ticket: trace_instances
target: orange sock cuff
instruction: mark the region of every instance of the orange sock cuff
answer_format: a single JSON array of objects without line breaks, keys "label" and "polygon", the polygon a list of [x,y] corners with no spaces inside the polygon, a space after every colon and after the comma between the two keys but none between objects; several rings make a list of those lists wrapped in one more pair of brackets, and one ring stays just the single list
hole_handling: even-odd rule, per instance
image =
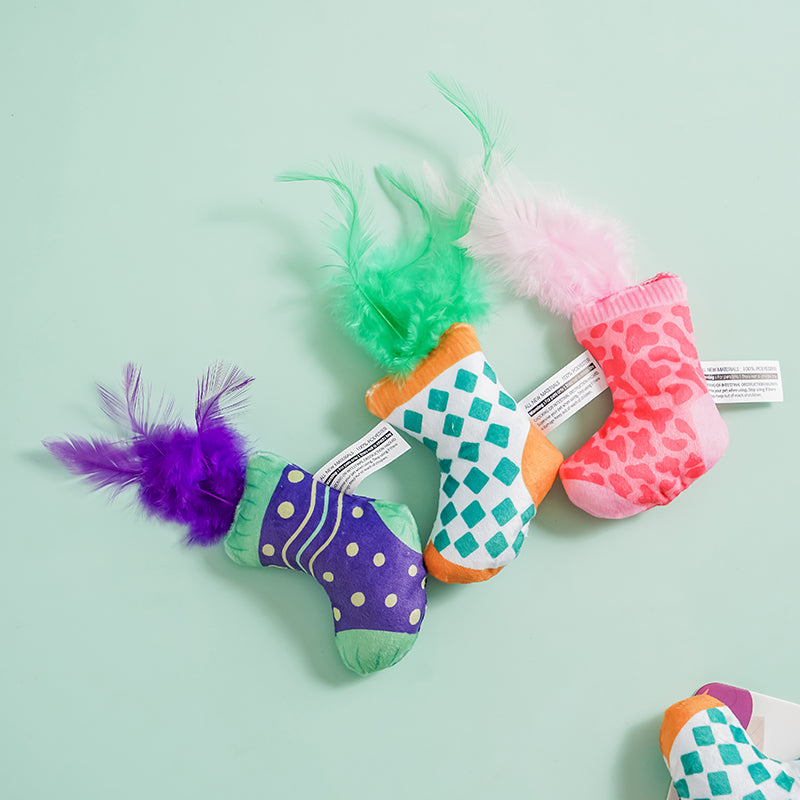
[{"label": "orange sock cuff", "polygon": [[465,357],[481,350],[474,327],[465,323],[457,323],[450,326],[442,335],[436,348],[419,364],[411,375],[401,382],[390,376],[383,379],[372,386],[367,392],[366,403],[369,411],[382,419],[386,419],[395,408],[407,402],[438,377],[444,371]]},{"label": "orange sock cuff", "polygon": [[659,741],[662,754],[669,761],[669,755],[676,737],[687,722],[700,711],[721,706],[724,704],[709,695],[696,695],[672,705],[665,712],[660,732]]}]

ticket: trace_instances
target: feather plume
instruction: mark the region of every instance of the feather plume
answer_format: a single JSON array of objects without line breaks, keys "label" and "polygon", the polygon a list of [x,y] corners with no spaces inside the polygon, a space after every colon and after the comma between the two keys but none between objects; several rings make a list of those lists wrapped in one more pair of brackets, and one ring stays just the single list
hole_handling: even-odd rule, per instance
[{"label": "feather plume", "polygon": [[63,439],[45,440],[44,446],[73,473],[82,475],[95,489],[110,488],[114,489],[115,493],[138,482],[141,476],[139,461],[124,443],[97,438],[87,439],[80,437],[67,437]]},{"label": "feather plume", "polygon": [[344,264],[344,269],[334,271],[330,283],[333,293],[333,312],[342,328],[393,376],[404,377],[436,346],[442,333],[454,322],[476,322],[488,311],[484,279],[454,242],[467,231],[469,223],[465,210],[445,207],[405,178],[381,167],[378,174],[419,208],[421,223],[412,233],[391,245],[375,242],[368,217],[362,218],[361,206],[363,201],[360,190],[348,184],[335,167],[327,174],[294,173],[281,176],[282,180],[320,180],[331,186],[344,218],[332,235],[332,247]]},{"label": "feather plume", "polygon": [[506,173],[490,184],[487,180],[473,215],[469,231],[460,241],[471,257],[482,262],[513,287],[517,294],[536,298],[545,307],[563,316],[571,316],[578,307],[636,283],[635,272],[628,258],[628,235],[618,223],[574,207],[562,198],[550,199],[539,197],[528,187],[520,188]]},{"label": "feather plume", "polygon": [[246,463],[246,446],[243,438],[228,422],[228,417],[244,408],[243,394],[252,379],[236,367],[220,363],[212,365],[198,383],[194,428],[172,418],[172,402],[162,399],[150,419],[150,392],[142,383],[140,369],[130,363],[124,370],[122,396],[99,386],[102,409],[126,430],[128,436],[117,441],[73,437],[44,441],[45,447],[72,472],[84,478],[96,489],[110,488],[117,492],[129,486],[137,485],[139,502],[148,513],[187,526],[188,544],[212,544],[224,536],[232,523],[236,506],[243,492]]},{"label": "feather plume", "polygon": [[149,429],[160,424],[169,424],[173,414],[173,402],[167,398],[162,397],[152,418],[150,410],[150,391],[141,381],[141,369],[132,363],[128,363],[123,370],[123,397],[102,385],[98,385],[102,409],[114,422],[136,434],[146,435]]},{"label": "feather plume", "polygon": [[497,110],[483,99],[474,95],[456,81],[449,79],[445,79],[432,72],[427,75],[444,99],[460,111],[478,133],[483,143],[483,157],[482,170],[484,174],[489,175],[491,171],[492,161],[505,130],[505,119]]},{"label": "feather plume", "polygon": [[[370,214],[363,212],[363,182],[349,169],[333,165],[328,171],[314,174],[299,171],[278,176],[281,181],[322,181],[331,188],[342,219],[331,233],[331,246],[345,267],[335,272],[330,282],[334,293],[334,313],[342,328],[394,377],[405,378],[436,345],[446,329],[455,322],[479,322],[488,312],[486,280],[457,242],[468,231],[478,185],[477,177],[462,179],[456,192],[428,167],[419,181],[381,165],[376,171],[384,189],[399,192],[419,210],[419,225],[392,245],[378,242]],[[479,173],[481,180],[490,166],[501,131],[497,120],[459,85],[430,76],[439,91],[471,122],[483,142],[483,165]]]},{"label": "feather plume", "polygon": [[246,391],[253,379],[236,366],[219,362],[210,367],[198,383],[197,399],[195,417],[197,430],[200,432],[225,423],[225,419],[239,413],[246,406]]}]

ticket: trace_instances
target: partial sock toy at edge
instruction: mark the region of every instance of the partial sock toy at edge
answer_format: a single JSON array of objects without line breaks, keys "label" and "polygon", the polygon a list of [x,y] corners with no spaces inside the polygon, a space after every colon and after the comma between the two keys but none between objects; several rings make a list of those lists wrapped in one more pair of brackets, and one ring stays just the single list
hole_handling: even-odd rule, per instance
[{"label": "partial sock toy at edge", "polygon": [[714,796],[731,800],[798,800],[800,796],[800,761],[781,762],[770,758],[757,749],[732,711],[720,701],[709,695],[696,695],[671,706],[665,713],[660,734],[661,751],[671,775],[677,795],[684,800],[705,800]]}]

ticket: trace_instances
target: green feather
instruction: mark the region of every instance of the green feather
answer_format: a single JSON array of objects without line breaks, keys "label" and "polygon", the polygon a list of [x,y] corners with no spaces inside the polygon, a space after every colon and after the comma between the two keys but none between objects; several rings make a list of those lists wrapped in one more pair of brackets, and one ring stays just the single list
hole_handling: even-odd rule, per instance
[{"label": "green feather", "polygon": [[505,120],[496,110],[480,98],[474,96],[459,83],[451,80],[447,81],[433,73],[429,73],[429,78],[440,93],[447,101],[463,114],[480,135],[483,145],[483,174],[488,174],[490,170],[492,159],[505,128]]},{"label": "green feather", "polygon": [[[473,180],[456,193],[432,179],[417,181],[382,166],[376,169],[386,191],[396,190],[419,209],[419,226],[393,245],[377,243],[370,215],[362,213],[363,195],[362,182],[347,168],[333,166],[326,174],[288,173],[278,177],[284,181],[320,181],[330,185],[342,219],[333,229],[331,246],[343,263],[343,268],[334,272],[331,283],[335,293],[334,312],[341,326],[390,374],[399,378],[407,376],[436,346],[443,332],[455,322],[479,322],[488,313],[487,288],[483,275],[456,243],[469,229],[477,186]],[[482,115],[459,86],[447,86],[434,78],[438,90],[466,116],[480,134],[484,148],[482,181],[496,146],[498,132],[482,121]]]}]

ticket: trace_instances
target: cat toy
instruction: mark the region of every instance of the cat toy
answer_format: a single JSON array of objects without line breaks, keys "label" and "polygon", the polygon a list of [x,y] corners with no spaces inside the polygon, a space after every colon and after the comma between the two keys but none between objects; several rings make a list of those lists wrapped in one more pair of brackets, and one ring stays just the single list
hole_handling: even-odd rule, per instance
[{"label": "cat toy", "polygon": [[362,676],[396,664],[412,649],[419,632],[426,606],[426,576],[416,524],[406,505],[341,493],[319,481],[302,468],[271,452],[250,453],[243,437],[229,420],[244,407],[244,394],[252,379],[234,365],[214,364],[198,382],[194,426],[177,419],[171,402],[162,401],[151,409],[150,393],[141,380],[141,369],[131,364],[125,368],[121,395],[99,385],[102,410],[126,432],[122,439],[70,437],[45,441],[46,448],[72,472],[84,478],[96,489],[122,490],[136,487],[140,506],[147,514],[186,527],[186,544],[208,546],[222,541],[226,553],[237,565],[285,568],[307,573],[321,585],[329,597],[334,623],[335,643],[344,665]]},{"label": "cat toy", "polygon": [[[343,221],[332,232],[332,248],[342,263],[332,279],[334,313],[340,324],[389,374],[369,389],[365,398],[370,411],[425,444],[437,457],[441,473],[437,516],[423,555],[428,572],[443,582],[469,583],[490,579],[519,554],[535,511],[553,483],[563,457],[535,427],[500,382],[481,349],[473,324],[485,318],[488,308],[486,280],[457,242],[467,233],[474,205],[471,186],[478,184],[474,177],[454,192],[429,169],[421,183],[381,166],[377,171],[385,186],[399,192],[418,212],[419,226],[391,245],[378,242],[368,214],[364,214],[361,184],[353,175],[335,168],[323,174],[287,173],[278,178],[284,181],[322,181],[331,187]],[[499,131],[462,88],[433,79],[441,94],[467,118],[481,136],[484,150],[480,175],[489,172]]]}]

